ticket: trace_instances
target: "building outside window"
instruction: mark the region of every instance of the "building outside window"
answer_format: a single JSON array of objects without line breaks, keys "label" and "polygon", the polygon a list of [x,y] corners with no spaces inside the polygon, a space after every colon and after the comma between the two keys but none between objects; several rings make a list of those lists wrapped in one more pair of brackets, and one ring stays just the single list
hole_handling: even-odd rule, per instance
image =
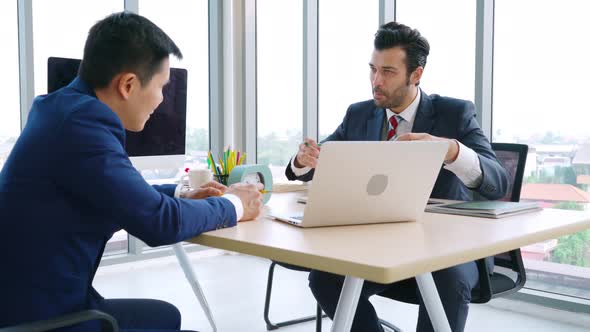
[{"label": "building outside window", "polygon": [[[586,15],[590,10],[590,4],[583,1],[568,0],[560,2],[527,0],[513,2],[495,1],[494,75],[492,139],[496,142],[511,142],[527,144],[529,148],[521,200],[540,202],[545,207],[575,210],[587,210],[590,202],[590,132],[587,125],[590,121],[590,115],[584,102],[584,97],[587,91],[590,68],[582,63],[590,57],[590,50],[584,41],[590,30]],[[522,248],[524,262],[527,269],[527,287],[567,295],[590,299],[590,229],[577,233]],[[528,15],[533,9],[536,15]]]}]

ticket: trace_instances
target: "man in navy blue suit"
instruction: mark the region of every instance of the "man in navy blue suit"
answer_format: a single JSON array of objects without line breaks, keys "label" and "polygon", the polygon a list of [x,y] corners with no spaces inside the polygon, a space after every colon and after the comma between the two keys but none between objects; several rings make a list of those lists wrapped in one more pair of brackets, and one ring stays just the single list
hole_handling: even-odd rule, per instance
[{"label": "man in navy blue suit", "polygon": [[[380,27],[375,36],[374,49],[369,66],[374,99],[350,105],[342,123],[325,141],[367,141],[388,140],[406,141],[419,140],[428,141],[435,140],[448,142],[448,151],[431,195],[435,198],[462,200],[472,200],[472,192],[476,192],[490,199],[502,198],[508,189],[507,173],[499,163],[475,118],[474,105],[468,101],[426,94],[418,86],[423,73],[430,47],[427,41],[418,31],[401,24],[391,22]],[[452,330],[463,332],[468,312],[472,289],[477,286],[479,276],[475,261],[433,272],[433,276]],[[389,288],[399,290],[400,298],[417,297],[420,303],[417,328],[421,332],[433,330],[424,305],[421,299],[414,278],[387,285],[365,281],[351,331],[365,332],[384,331],[368,298]],[[344,277],[320,271],[312,271],[309,276],[311,290],[325,312],[333,319],[343,282]],[[286,169],[286,175],[291,180],[311,181],[321,149],[313,139],[306,138]],[[387,256],[401,253],[382,253]],[[399,156],[399,162],[403,164],[403,156]]]},{"label": "man in navy blue suit", "polygon": [[[256,218],[262,210],[262,197],[255,185],[235,185],[228,188],[217,183],[209,183],[178,198],[174,198],[175,185],[150,186],[132,166],[124,149],[125,130],[141,131],[152,113],[163,100],[162,89],[169,79],[169,54],[183,57],[177,46],[164,32],[146,18],[130,13],[116,13],[95,24],[89,32],[78,77],[67,87],[35,99],[27,123],[0,174],[0,261],[2,265],[0,276],[0,327],[49,318],[86,309],[100,309],[114,316],[123,330],[176,331],[180,328],[180,314],[174,306],[163,301],[126,299],[116,300],[103,299],[93,288],[92,282],[106,243],[114,232],[123,229],[152,246],[172,244],[218,228],[235,226],[237,221]],[[72,327],[67,331],[99,331],[98,321]]]}]

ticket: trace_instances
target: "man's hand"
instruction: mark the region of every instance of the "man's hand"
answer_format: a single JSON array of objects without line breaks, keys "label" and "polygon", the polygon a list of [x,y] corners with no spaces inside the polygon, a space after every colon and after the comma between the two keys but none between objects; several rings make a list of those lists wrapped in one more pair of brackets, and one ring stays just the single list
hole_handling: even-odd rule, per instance
[{"label": "man's hand", "polygon": [[399,136],[395,141],[447,141],[449,146],[445,158],[445,163],[450,163],[454,162],[457,158],[459,153],[459,145],[457,141],[453,139],[442,138],[425,133],[409,133]]},{"label": "man's hand", "polygon": [[238,221],[243,221],[250,220],[254,219],[258,217],[262,211],[263,206],[262,195],[259,191],[263,189],[263,184],[254,185],[256,184],[236,183],[229,187],[226,193],[235,195],[240,198],[244,209],[243,217]]},{"label": "man's hand", "polygon": [[294,163],[295,166],[300,168],[305,167],[309,167],[314,168],[317,166],[317,162],[320,152],[320,148],[316,141],[307,137],[299,146],[299,150],[295,158]]},{"label": "man's hand", "polygon": [[196,199],[202,199],[215,196],[220,196],[224,194],[228,188],[226,186],[215,181],[211,181],[202,185],[198,188],[181,194],[181,198]]}]

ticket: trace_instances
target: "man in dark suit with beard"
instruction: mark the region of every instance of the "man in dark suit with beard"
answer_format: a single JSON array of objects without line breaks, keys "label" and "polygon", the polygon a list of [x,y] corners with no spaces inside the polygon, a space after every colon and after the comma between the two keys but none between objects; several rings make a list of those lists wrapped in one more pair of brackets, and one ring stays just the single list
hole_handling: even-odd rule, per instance
[{"label": "man in dark suit with beard", "polygon": [[[374,99],[353,104],[349,107],[341,124],[325,141],[405,141],[420,140],[425,141],[440,140],[448,142],[448,152],[430,197],[459,200],[472,200],[472,193],[476,192],[489,199],[503,198],[508,189],[508,175],[496,158],[488,140],[484,135],[477,122],[473,102],[434,95],[428,95],[418,87],[426,62],[430,47],[426,39],[416,30],[392,21],[380,27],[375,36],[374,49],[369,66]],[[469,262],[432,273],[448,319],[453,331],[464,331],[472,290],[477,285],[479,276],[475,262]],[[417,331],[433,331],[432,325],[413,278],[391,284],[381,284],[365,281],[351,331],[384,331],[368,298],[391,287],[399,288],[401,298],[416,295],[420,301]],[[333,319],[343,283],[344,277],[320,271],[311,271],[309,278],[311,290],[325,312]],[[289,180],[311,181],[322,148],[312,139],[307,138],[286,169]],[[403,156],[399,156],[399,162],[403,162]]]}]

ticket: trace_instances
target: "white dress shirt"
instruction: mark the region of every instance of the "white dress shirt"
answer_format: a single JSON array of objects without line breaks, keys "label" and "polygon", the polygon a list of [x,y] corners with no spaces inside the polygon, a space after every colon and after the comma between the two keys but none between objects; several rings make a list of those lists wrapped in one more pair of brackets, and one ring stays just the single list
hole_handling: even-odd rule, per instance
[{"label": "white dress shirt", "polygon": [[[459,148],[459,152],[455,161],[450,163],[445,163],[444,168],[452,172],[469,188],[475,188],[480,185],[483,177],[478,156],[476,152],[457,141]],[[396,135],[390,140],[394,140],[401,135],[411,132],[414,123],[416,112],[420,103],[421,91],[422,90],[418,89],[417,95],[410,105],[397,116],[404,120],[399,121],[396,130]],[[294,163],[296,155],[290,161],[293,172],[296,176],[301,176],[309,172],[312,168],[308,167],[297,168]],[[387,120],[396,113],[389,109],[386,109]],[[388,120],[389,129],[393,129]]]},{"label": "white dress shirt", "polygon": [[237,221],[240,221],[243,216],[244,212],[244,208],[241,199],[237,196],[233,194],[225,194],[220,197],[228,199],[233,205],[234,206],[237,218]]}]

